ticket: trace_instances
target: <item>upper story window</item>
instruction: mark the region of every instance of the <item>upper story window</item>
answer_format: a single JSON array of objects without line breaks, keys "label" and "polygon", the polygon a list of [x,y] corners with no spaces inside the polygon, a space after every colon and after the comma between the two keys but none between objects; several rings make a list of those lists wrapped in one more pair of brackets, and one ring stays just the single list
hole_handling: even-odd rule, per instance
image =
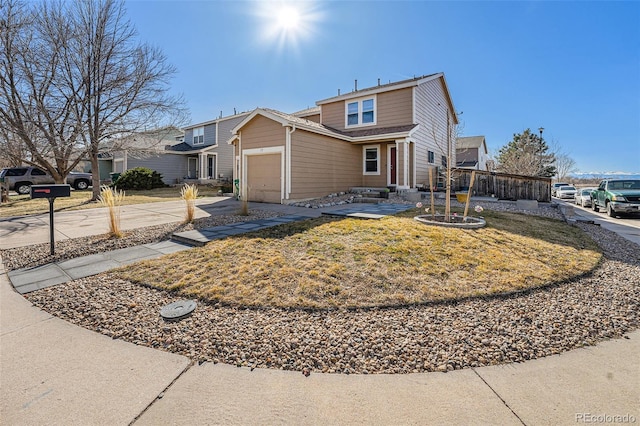
[{"label": "upper story window", "polygon": [[376,124],[376,97],[365,98],[354,100],[350,102],[346,102],[346,108],[345,112],[346,118],[346,123],[345,127],[368,125],[372,125]]},{"label": "upper story window", "polygon": [[434,152],[432,151],[428,151],[428,163],[429,163],[433,164],[435,161]]},{"label": "upper story window", "polygon": [[198,127],[193,129],[193,145],[203,144],[204,142],[204,126],[200,127]]}]

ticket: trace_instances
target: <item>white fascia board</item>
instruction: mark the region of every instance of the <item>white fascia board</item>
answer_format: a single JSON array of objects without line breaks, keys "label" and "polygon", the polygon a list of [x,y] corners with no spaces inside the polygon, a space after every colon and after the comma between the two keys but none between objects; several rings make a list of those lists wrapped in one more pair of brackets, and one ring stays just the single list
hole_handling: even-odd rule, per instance
[{"label": "white fascia board", "polygon": [[[448,87],[446,80],[446,79],[443,73],[440,73],[436,75],[438,78],[442,78],[445,94],[450,105],[451,110],[453,114],[454,120],[456,125],[460,123],[458,119],[456,110],[450,93]],[[429,79],[425,79],[426,82]]]},{"label": "white fascia board", "polygon": [[239,135],[235,134],[225,142],[227,143],[225,144],[232,145],[233,145],[236,140],[240,138],[237,136]]},{"label": "white fascia board", "polygon": [[333,138],[351,142],[354,138],[345,135],[341,135],[327,130],[320,129],[300,123],[291,123],[287,126],[294,126],[295,124],[296,129],[299,129],[322,135],[328,136]]},{"label": "white fascia board", "polygon": [[231,133],[235,135],[241,128],[258,115],[261,115],[265,117],[273,120],[280,123],[284,126],[289,125],[289,121],[285,120],[284,119],[261,108],[257,108],[253,111],[232,129]]},{"label": "white fascia board", "polygon": [[411,138],[414,132],[417,127],[408,132],[403,132],[380,134],[382,135],[366,136],[356,137],[350,138],[352,142],[356,143],[360,142],[375,141],[380,141],[394,139],[394,140],[398,139]]}]

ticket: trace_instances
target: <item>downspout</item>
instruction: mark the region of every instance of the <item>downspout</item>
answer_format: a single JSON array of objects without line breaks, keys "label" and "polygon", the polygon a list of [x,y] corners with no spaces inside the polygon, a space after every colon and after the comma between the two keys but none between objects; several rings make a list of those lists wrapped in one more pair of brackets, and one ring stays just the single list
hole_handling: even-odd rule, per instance
[{"label": "downspout", "polygon": [[242,151],[241,131],[239,131],[237,141],[238,139],[238,148],[239,166],[238,175],[235,179],[238,180],[238,190],[237,199],[240,200],[244,193],[244,162]]},{"label": "downspout", "polygon": [[287,201],[290,197],[291,187],[291,134],[297,130],[295,123],[291,127],[287,126],[286,128],[285,163],[285,198]]}]

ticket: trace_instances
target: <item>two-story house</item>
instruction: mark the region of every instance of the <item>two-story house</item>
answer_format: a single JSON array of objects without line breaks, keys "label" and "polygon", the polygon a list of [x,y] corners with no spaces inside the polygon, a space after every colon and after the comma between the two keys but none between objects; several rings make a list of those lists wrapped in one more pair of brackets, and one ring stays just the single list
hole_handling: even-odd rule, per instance
[{"label": "two-story house", "polygon": [[489,170],[488,162],[489,160],[489,156],[485,138],[484,136],[472,136],[470,137],[458,137],[456,143],[456,157],[457,161],[456,166],[460,168],[472,169],[485,171]]},{"label": "two-story house", "polygon": [[146,167],[161,173],[166,184],[175,184],[187,180],[192,180],[202,183],[218,179],[232,179],[234,163],[234,148],[227,143],[232,134],[231,130],[250,113],[246,112],[216,119],[185,127],[180,134],[181,143],[176,141],[176,135],[156,132],[150,132],[135,134],[116,144],[119,148],[112,150],[113,171],[119,173],[137,167]]},{"label": "two-story house", "polygon": [[185,171],[184,178],[195,179],[202,183],[214,179],[231,179],[233,175],[234,155],[233,148],[226,143],[231,135],[231,130],[250,113],[246,112],[226,117],[222,117],[202,123],[191,125],[184,128],[184,142],[166,148],[167,152],[182,154],[185,159],[182,166]]},{"label": "two-story house", "polygon": [[395,187],[399,190],[414,188],[429,182],[429,169],[441,170],[448,158],[455,166],[455,127],[458,122],[443,72],[402,81],[362,89],[316,102],[317,107],[291,114],[264,108],[255,109],[233,128],[229,143],[234,145],[235,159],[234,178],[239,179],[241,196],[251,201],[285,203],[323,196],[355,187]]}]

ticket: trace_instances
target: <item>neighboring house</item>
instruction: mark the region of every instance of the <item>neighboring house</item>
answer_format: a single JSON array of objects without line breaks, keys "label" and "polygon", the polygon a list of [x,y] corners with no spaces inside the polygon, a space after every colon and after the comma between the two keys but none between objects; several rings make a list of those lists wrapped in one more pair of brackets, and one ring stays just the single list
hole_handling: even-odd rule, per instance
[{"label": "neighboring house", "polygon": [[184,131],[140,133],[130,136],[119,144],[122,148],[111,152],[113,172],[118,173],[137,167],[146,167],[161,173],[166,184],[177,184],[188,180],[200,183],[206,183],[213,180],[231,180],[233,175],[234,159],[234,152],[233,147],[226,143],[231,135],[231,130],[250,113],[241,113],[185,127]]},{"label": "neighboring house", "polygon": [[489,171],[489,157],[485,137],[483,136],[472,136],[470,137],[458,137],[456,141],[456,167],[461,168]]},{"label": "neighboring house", "polygon": [[[423,185],[429,181],[429,169],[434,169],[436,177],[446,163],[447,144],[456,144],[451,135],[458,122],[443,73],[439,73],[393,83],[366,88],[316,102],[317,107],[291,114],[264,108],[258,108],[245,117],[232,131],[233,136],[228,142],[234,146],[236,162],[233,176],[240,181],[240,195],[251,201],[285,203],[323,196],[357,187],[395,187],[401,191]],[[451,161],[455,164],[455,149],[453,145]]]},{"label": "neighboring house", "polygon": [[182,156],[167,152],[167,147],[173,145],[182,138],[183,132],[179,129],[171,127],[162,129],[132,134],[122,138],[112,140],[101,149],[99,161],[100,171],[100,178],[105,179],[105,170],[110,168],[111,172],[120,174],[128,170],[138,167],[144,167],[162,173],[163,181],[167,184],[175,184],[177,178],[183,176],[186,171],[186,162]]},{"label": "neighboring house", "polygon": [[220,179],[229,180],[233,177],[234,161],[234,150],[227,142],[232,135],[231,130],[250,114],[245,112],[189,126],[184,128],[184,142],[170,147],[168,151],[182,155],[186,158],[186,170],[184,177],[197,180],[202,183],[212,179]]}]

